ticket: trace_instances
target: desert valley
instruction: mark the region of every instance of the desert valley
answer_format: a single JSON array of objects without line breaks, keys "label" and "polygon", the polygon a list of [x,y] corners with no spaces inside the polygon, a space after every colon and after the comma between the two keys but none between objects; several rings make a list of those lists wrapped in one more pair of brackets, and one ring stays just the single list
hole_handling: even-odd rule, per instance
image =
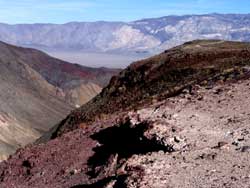
[{"label": "desert valley", "polygon": [[[0,188],[177,188],[181,187],[188,188],[241,188],[250,186],[250,79],[250,14],[238,14],[209,13],[141,19],[134,21],[74,21],[63,24],[59,23],[0,23]],[[64,11],[68,9],[60,7]]]}]

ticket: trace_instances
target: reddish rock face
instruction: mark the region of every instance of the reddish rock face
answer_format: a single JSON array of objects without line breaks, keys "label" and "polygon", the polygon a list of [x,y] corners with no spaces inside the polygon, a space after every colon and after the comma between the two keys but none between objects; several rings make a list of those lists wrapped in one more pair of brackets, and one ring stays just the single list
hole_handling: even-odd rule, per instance
[{"label": "reddish rock face", "polygon": [[[250,44],[242,43],[215,41],[194,41],[168,51],[152,58],[133,64],[111,81],[101,94],[85,105],[68,116],[53,135],[55,139],[39,145],[33,145],[19,151],[8,160],[0,164],[0,187],[6,188],[23,187],[89,187],[96,188],[117,187],[121,188],[146,187],[206,187],[217,186],[241,187],[249,184],[249,159],[248,155],[250,142],[249,130],[249,101],[248,103],[250,73],[248,68],[250,64]],[[236,172],[233,176],[231,172]]]},{"label": "reddish rock face", "polygon": [[145,60],[134,63],[117,76],[112,78],[110,83],[100,94],[87,104],[82,107],[71,114],[63,123],[59,125],[58,135],[77,128],[80,123],[85,122],[90,122],[100,117],[120,111],[139,108],[147,103],[150,104],[152,101],[176,95],[183,89],[195,83],[205,81],[209,84],[214,79],[220,79],[219,76],[223,77],[222,81],[226,79],[228,74],[241,74],[243,67],[248,66],[250,58],[250,47],[249,43],[214,41],[194,41],[172,49],[168,50],[161,54]]},{"label": "reddish rock face", "polygon": [[[81,182],[87,179],[87,175],[81,172],[87,172],[87,160],[92,153],[91,149],[96,143],[92,140],[88,139],[86,135],[83,130],[79,130],[68,134],[58,140],[57,139],[47,143],[50,149],[42,145],[35,147],[29,148],[28,151],[20,150],[15,154],[17,155],[10,158],[12,164],[8,164],[5,162],[2,163],[1,170],[2,174],[1,179],[1,187],[13,187],[17,186],[24,187],[59,187],[63,185],[63,187],[69,187],[74,182],[82,183]],[[7,175],[13,174],[15,176],[7,177]],[[74,135],[75,139],[71,139],[73,135]]]},{"label": "reddish rock face", "polygon": [[[152,128],[150,122],[142,122],[138,124],[133,124],[128,116],[117,121],[117,116],[107,121],[101,121],[97,122],[90,127],[82,128],[66,134],[59,138],[52,140],[45,144],[36,145],[18,150],[16,154],[10,157],[8,161],[4,162],[0,166],[0,183],[1,187],[14,187],[21,184],[21,187],[64,187],[78,186],[83,187],[88,186],[92,187],[96,185],[104,185],[112,180],[115,176],[119,177],[119,183],[123,183],[127,176],[124,169],[125,161],[133,155],[137,155],[160,151],[169,152],[173,151],[172,147],[164,144],[154,136],[149,136],[144,133]],[[106,128],[101,128],[100,124],[107,125]],[[126,140],[129,136],[130,140]]]}]

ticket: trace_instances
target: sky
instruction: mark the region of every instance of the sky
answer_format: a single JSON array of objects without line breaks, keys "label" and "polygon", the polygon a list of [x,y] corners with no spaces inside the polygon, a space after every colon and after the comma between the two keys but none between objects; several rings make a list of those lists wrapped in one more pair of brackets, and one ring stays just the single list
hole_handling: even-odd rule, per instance
[{"label": "sky", "polygon": [[65,23],[73,21],[98,21],[102,20],[107,21],[132,21],[144,18],[160,17],[170,15],[200,14],[213,13],[250,13],[250,0],[0,0],[0,22],[3,23],[15,24],[20,23]]}]

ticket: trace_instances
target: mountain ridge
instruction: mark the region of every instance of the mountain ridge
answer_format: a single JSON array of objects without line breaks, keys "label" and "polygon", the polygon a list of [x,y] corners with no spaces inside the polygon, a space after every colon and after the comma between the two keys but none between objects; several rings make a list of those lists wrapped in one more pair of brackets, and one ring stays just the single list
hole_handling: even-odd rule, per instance
[{"label": "mountain ridge", "polygon": [[204,14],[200,15],[166,16],[158,18],[151,18],[128,22],[108,22],[104,21],[90,22],[71,22],[63,24],[24,24],[10,25],[0,24],[0,39],[13,44],[24,46],[29,46],[48,51],[54,50],[58,51],[69,50],[81,52],[95,52],[120,53],[145,53],[154,54],[166,49],[176,46],[188,41],[198,39],[216,39],[225,40],[250,41],[249,35],[250,25],[250,14]]},{"label": "mountain ridge", "polygon": [[[111,77],[116,74],[121,70],[119,69],[110,69],[102,67],[100,68],[92,68],[76,64],[72,64],[50,56],[43,52],[32,48],[27,48],[11,45],[0,41],[0,47],[2,52],[0,55],[5,61],[7,60],[9,61],[17,59],[20,61],[25,62],[25,64],[29,66],[37,72],[48,82],[58,88],[58,92],[62,94],[61,90],[65,92],[65,96],[71,104],[80,105],[86,102],[91,98],[87,97],[84,101],[78,101],[80,104],[76,104],[77,96],[72,96],[72,89],[78,87],[79,89],[85,85],[95,88],[97,93],[93,93],[92,96],[100,92],[101,88],[105,86],[108,82]],[[84,98],[84,96],[79,96],[82,94],[78,93],[79,97]]]},{"label": "mountain ridge", "polygon": [[214,185],[218,187],[240,187],[250,185],[249,177],[249,146],[250,142],[249,123],[249,112],[250,70],[250,43],[235,42],[216,40],[196,40],[168,50],[151,58],[133,63],[110,81],[109,85],[103,89],[101,93],[88,103],[75,110],[52,132],[54,139],[42,140],[42,144],[35,144],[19,150],[6,161],[0,164],[0,186],[8,188],[20,185],[24,187],[47,187],[84,188],[91,187],[95,188],[120,187],[132,188],[137,187],[210,187]]},{"label": "mountain ridge", "polygon": [[[231,42],[215,40],[210,41],[196,40],[198,41],[188,42],[180,46],[173,48],[153,57],[133,63],[120,73],[119,75],[112,78],[108,86],[103,89],[101,93],[88,103],[75,111],[72,116],[68,116],[59,127],[59,136],[62,132],[66,132],[75,128],[81,125],[81,122],[95,121],[95,118],[99,118],[125,109],[130,110],[134,108],[138,108],[145,103],[150,103],[158,98],[164,97],[168,97],[176,95],[184,88],[195,83],[206,79],[212,75],[215,77],[226,75],[238,70],[233,68],[237,62],[243,61],[238,65],[240,66],[245,62],[247,63],[249,47],[249,43]],[[239,58],[232,64],[230,64],[229,58],[234,59],[235,54]],[[205,64],[211,59],[210,66]],[[226,61],[225,65],[221,68],[223,61]],[[60,131],[60,126],[64,127]],[[216,60],[216,56],[220,60]],[[143,100],[142,104],[139,103]],[[220,45],[222,49],[219,49]],[[221,57],[227,57],[224,59]]]}]

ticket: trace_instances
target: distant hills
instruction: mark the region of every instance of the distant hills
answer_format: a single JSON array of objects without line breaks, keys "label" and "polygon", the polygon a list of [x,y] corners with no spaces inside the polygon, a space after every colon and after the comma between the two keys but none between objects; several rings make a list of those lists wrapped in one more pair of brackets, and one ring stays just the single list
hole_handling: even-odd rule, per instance
[{"label": "distant hills", "polygon": [[18,148],[33,142],[45,132],[49,130],[63,118],[73,109],[77,106],[85,103],[101,91],[101,88],[106,85],[111,77],[120,70],[104,69],[106,68],[95,69],[72,64],[51,57],[40,51],[33,49],[19,47],[0,42],[0,160],[4,159]]},{"label": "distant hills", "polygon": [[206,15],[167,16],[159,18],[147,19],[127,23],[121,22],[73,22],[60,25],[56,24],[22,24],[16,25],[0,24],[0,39],[6,42],[23,46],[34,47],[40,49],[52,51],[73,51],[127,53],[155,53],[191,40],[198,39],[217,39],[243,41],[250,41],[250,14],[208,14]]}]

